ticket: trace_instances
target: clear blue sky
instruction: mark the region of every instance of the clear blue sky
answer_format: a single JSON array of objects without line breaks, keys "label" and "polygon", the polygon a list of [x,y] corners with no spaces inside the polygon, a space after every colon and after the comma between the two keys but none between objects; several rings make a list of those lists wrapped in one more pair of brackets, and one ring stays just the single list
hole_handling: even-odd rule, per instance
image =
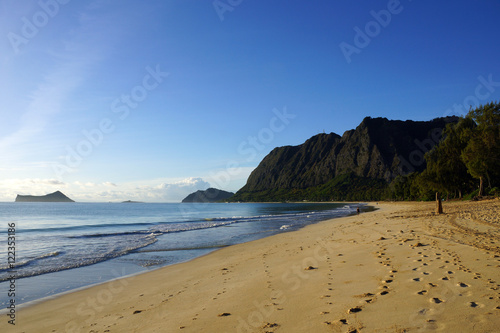
[{"label": "clear blue sky", "polygon": [[500,54],[498,17],[500,13],[500,2],[495,0],[457,1],[403,0],[399,1],[211,0],[80,1],[56,0],[0,0],[0,113],[0,201],[13,201],[16,194],[43,194],[59,190],[78,201],[115,201],[132,199],[156,202],[177,201],[192,191],[210,186],[235,191],[243,186],[249,174],[269,151],[278,146],[300,144],[313,135],[324,131],[340,134],[357,126],[365,116],[399,119],[427,120],[453,113],[457,115],[478,104],[500,99]]}]

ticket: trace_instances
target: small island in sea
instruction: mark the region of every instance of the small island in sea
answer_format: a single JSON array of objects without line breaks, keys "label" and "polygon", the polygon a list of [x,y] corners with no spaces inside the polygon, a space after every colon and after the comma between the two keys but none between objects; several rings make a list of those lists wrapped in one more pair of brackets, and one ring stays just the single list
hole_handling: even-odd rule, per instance
[{"label": "small island in sea", "polygon": [[20,195],[18,194],[15,200],[15,202],[76,202],[59,191],[56,191],[56,192],[41,196],[27,195]]},{"label": "small island in sea", "polygon": [[192,193],[182,200],[182,203],[210,203],[222,201],[232,197],[235,193],[224,191],[219,189],[213,188],[209,188],[204,191],[200,190]]}]

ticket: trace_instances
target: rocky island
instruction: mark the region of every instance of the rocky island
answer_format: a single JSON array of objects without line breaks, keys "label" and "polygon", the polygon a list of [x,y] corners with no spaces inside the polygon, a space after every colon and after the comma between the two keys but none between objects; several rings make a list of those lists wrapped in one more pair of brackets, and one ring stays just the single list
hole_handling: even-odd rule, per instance
[{"label": "rocky island", "polygon": [[76,202],[59,191],[56,191],[56,192],[41,196],[25,195],[20,195],[18,194],[15,200],[15,202]]},{"label": "rocky island", "polygon": [[192,193],[182,200],[182,203],[209,203],[222,201],[232,197],[234,193],[221,190],[214,188],[210,188],[204,191],[200,190],[196,192]]}]

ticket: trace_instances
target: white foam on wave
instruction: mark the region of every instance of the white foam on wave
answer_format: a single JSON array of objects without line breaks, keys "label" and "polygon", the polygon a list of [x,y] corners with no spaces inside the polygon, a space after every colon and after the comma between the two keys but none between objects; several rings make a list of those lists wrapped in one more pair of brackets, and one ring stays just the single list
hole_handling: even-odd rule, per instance
[{"label": "white foam on wave", "polygon": [[0,268],[0,273],[1,271],[17,269],[31,264],[36,261],[41,260],[43,259],[57,256],[61,254],[61,251],[56,251],[52,252],[40,255],[33,258],[29,258],[22,261],[7,265],[1,265]]}]

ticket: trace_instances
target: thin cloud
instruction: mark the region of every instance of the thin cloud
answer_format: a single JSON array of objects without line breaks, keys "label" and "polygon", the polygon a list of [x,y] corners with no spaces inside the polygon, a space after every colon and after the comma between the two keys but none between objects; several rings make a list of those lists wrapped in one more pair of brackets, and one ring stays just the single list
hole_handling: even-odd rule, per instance
[{"label": "thin cloud", "polygon": [[67,184],[63,182],[56,179],[40,179],[36,178],[32,179],[31,178],[27,178],[25,179],[5,179],[0,181],[0,186],[16,187],[38,185],[64,186]]},{"label": "thin cloud", "polygon": [[[47,128],[56,115],[64,110],[65,101],[70,100],[72,93],[84,83],[92,67],[104,59],[110,48],[114,36],[103,36],[101,28],[106,24],[111,24],[108,19],[110,14],[98,13],[92,9],[97,5],[94,3],[85,8],[81,19],[72,21],[72,27],[62,34],[59,39],[47,40],[42,49],[31,43],[27,46],[26,54],[39,58],[46,58],[46,68],[39,70],[45,74],[32,73],[31,77],[35,84],[31,90],[21,98],[23,107],[15,111],[19,116],[15,128],[10,129],[10,133],[0,137],[0,151],[2,155],[11,157],[11,161],[24,158],[16,152],[24,151],[25,157],[27,153],[24,148],[32,149],[27,143],[40,140],[41,134],[45,134]],[[11,68],[22,68],[27,66],[22,62],[28,57],[17,57],[9,60]],[[60,16],[69,15],[71,11],[61,9]],[[39,34],[36,38],[44,39],[43,35]],[[2,80],[10,80],[8,76]]]},{"label": "thin cloud", "polygon": [[27,178],[25,179],[8,179],[0,180],[0,201],[9,201],[14,200],[17,194],[43,195],[54,192],[57,190],[68,189],[68,184],[60,181],[56,179],[49,179]]},{"label": "thin cloud", "polygon": [[169,181],[146,181],[146,184],[129,183],[119,184],[119,185],[109,181],[100,182],[76,181],[70,183],[66,183],[55,179],[39,179],[35,178],[17,179],[6,179],[0,181],[0,201],[12,201],[17,194],[44,195],[59,190],[63,191],[69,197],[76,201],[92,201],[96,202],[109,201],[115,202],[129,200],[151,202],[179,202],[188,195],[198,190],[204,190],[210,187],[210,183],[201,178],[191,177],[185,179]]},{"label": "thin cloud", "polygon": [[119,201],[130,200],[152,202],[179,202],[188,195],[198,190],[204,190],[210,187],[210,184],[201,178],[192,177],[175,181],[167,181],[152,183],[148,181],[149,184],[127,183],[118,185],[108,181],[100,183],[85,182],[73,182],[68,189],[68,193],[73,193],[72,199],[77,200],[90,201]]},{"label": "thin cloud", "polygon": [[20,120],[20,125],[16,131],[8,136],[0,139],[0,149],[11,148],[21,143],[28,142],[35,136],[43,131],[49,121],[51,116],[60,112],[62,103],[66,97],[70,93],[78,86],[81,81],[78,69],[71,65],[65,65],[45,77],[42,82],[35,91],[30,94],[29,98],[30,102]]},{"label": "thin cloud", "polygon": [[151,188],[146,188],[144,189],[149,196],[153,196],[160,200],[165,201],[180,201],[189,194],[198,190],[204,190],[210,187],[210,183],[206,182],[201,178],[197,178],[191,177],[177,182],[171,183],[162,183],[155,187]]}]

